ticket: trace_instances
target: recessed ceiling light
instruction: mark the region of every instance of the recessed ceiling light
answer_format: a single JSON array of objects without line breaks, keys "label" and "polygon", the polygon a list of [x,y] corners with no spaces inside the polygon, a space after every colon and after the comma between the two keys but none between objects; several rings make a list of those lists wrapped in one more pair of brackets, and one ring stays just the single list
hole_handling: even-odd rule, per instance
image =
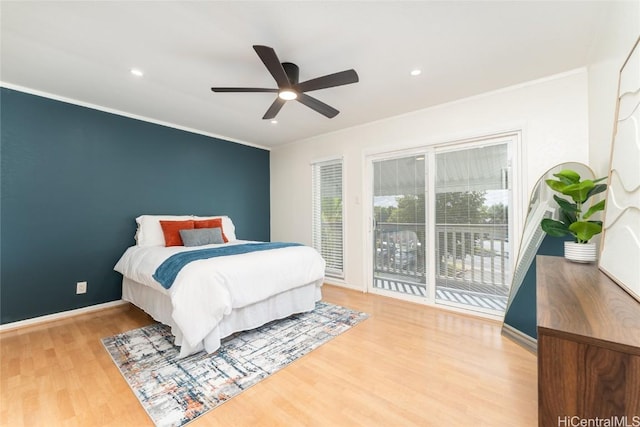
[{"label": "recessed ceiling light", "polygon": [[276,123],[277,125],[278,121],[274,119],[273,121],[272,119],[270,123],[275,125]]},{"label": "recessed ceiling light", "polygon": [[419,69],[415,69],[410,72],[411,76],[417,76],[421,74],[421,70]]},{"label": "recessed ceiling light", "polygon": [[142,77],[144,74],[142,70],[136,68],[132,68],[130,71],[133,75],[138,77]]}]

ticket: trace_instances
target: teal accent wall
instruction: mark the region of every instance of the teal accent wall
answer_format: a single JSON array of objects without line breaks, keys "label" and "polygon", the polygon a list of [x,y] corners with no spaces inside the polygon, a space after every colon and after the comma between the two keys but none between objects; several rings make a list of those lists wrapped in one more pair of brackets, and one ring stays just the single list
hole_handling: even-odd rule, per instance
[{"label": "teal accent wall", "polygon": [[[135,217],[142,214],[228,214],[235,222],[238,238],[268,241],[270,237],[269,158],[268,151],[33,95],[1,87],[0,98],[1,142],[0,233],[0,323],[6,323],[121,299],[121,276],[112,269],[126,248],[134,244]],[[88,293],[81,295],[74,294],[77,281],[88,281]]]},{"label": "teal accent wall", "polygon": [[[536,271],[536,265],[535,258],[525,275],[523,282],[513,300],[508,310],[505,314],[504,323],[537,340],[536,280],[537,276]],[[536,255],[560,256],[564,256],[564,240],[573,240],[569,237],[565,238],[558,238],[545,235],[537,251]]]}]

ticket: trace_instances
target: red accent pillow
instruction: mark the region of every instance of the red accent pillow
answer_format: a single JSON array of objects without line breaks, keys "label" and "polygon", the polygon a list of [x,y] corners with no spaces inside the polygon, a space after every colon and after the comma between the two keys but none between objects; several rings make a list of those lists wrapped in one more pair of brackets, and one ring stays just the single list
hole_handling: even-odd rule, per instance
[{"label": "red accent pillow", "polygon": [[184,246],[182,239],[179,233],[180,230],[185,229],[194,229],[194,220],[174,221],[167,221],[159,220],[164,235],[166,247],[173,246]]},{"label": "red accent pillow", "polygon": [[194,220],[194,228],[198,229],[201,228],[220,228],[221,230],[223,241],[227,244],[228,240],[224,232],[222,225],[222,218],[214,218],[216,219],[198,220]]}]

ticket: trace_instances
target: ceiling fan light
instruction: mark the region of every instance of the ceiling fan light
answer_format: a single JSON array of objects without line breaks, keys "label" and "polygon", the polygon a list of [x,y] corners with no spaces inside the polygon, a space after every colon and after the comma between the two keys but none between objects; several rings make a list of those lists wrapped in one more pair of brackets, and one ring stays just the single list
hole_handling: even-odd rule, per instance
[{"label": "ceiling fan light", "polygon": [[295,91],[291,90],[283,90],[278,93],[278,96],[282,99],[287,101],[296,99],[297,98],[297,94]]}]

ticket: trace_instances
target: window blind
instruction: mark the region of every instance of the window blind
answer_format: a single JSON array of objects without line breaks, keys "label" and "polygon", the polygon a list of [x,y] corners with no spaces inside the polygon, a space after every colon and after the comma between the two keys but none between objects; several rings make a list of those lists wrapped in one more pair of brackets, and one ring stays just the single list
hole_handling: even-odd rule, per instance
[{"label": "window blind", "polygon": [[325,275],[329,276],[343,278],[344,274],[343,216],[343,159],[312,163],[313,183],[313,245],[320,253],[326,261]]}]

